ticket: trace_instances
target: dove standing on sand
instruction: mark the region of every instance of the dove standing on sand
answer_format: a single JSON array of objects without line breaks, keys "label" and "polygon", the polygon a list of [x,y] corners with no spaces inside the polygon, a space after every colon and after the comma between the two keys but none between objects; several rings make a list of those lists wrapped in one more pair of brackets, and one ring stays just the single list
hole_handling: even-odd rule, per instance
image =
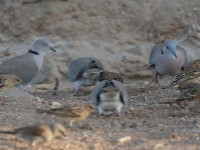
[{"label": "dove standing on sand", "polygon": [[75,94],[80,90],[80,86],[83,85],[88,86],[93,85],[97,82],[101,72],[103,71],[103,66],[101,62],[97,58],[91,57],[82,57],[74,60],[69,64],[68,71],[68,77],[71,82],[74,82],[75,86]]},{"label": "dove standing on sand", "polygon": [[27,53],[23,55],[17,56],[6,61],[1,64],[0,65],[0,74],[13,74],[17,76],[26,84],[28,83],[31,84],[31,80],[35,77],[40,70],[43,64],[44,57],[45,53],[49,50],[55,51],[48,43],[46,39],[37,39]]},{"label": "dove standing on sand", "polygon": [[0,94],[2,94],[7,91],[11,89],[17,85],[19,84],[23,84],[22,80],[16,76],[12,74],[8,74],[4,75],[0,75]]},{"label": "dove standing on sand", "polygon": [[179,46],[177,46],[174,40],[167,40],[162,44],[156,45],[152,50],[149,56],[149,68],[152,68],[153,70],[153,77],[151,82],[150,83],[150,84],[154,82],[158,84],[159,84],[158,77],[159,76],[167,75],[171,76],[175,76],[180,72],[181,68],[187,61],[186,53],[184,49]]},{"label": "dove standing on sand", "polygon": [[98,83],[94,88],[91,95],[92,101],[95,106],[97,106],[98,112],[99,110],[99,114],[102,114],[104,110],[116,109],[119,115],[120,115],[121,109],[123,106],[127,104],[128,100],[128,95],[126,90],[124,86],[121,82],[114,80],[105,80],[103,81]]}]

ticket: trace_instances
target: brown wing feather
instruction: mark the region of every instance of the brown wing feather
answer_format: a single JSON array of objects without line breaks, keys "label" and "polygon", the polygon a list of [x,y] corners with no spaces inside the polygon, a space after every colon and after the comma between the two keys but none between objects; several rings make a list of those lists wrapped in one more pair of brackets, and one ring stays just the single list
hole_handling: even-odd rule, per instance
[{"label": "brown wing feather", "polygon": [[53,109],[53,113],[58,115],[61,116],[66,117],[64,116],[71,117],[76,117],[80,116],[83,112],[83,108],[80,106],[75,106],[73,107],[64,107],[56,109]]}]

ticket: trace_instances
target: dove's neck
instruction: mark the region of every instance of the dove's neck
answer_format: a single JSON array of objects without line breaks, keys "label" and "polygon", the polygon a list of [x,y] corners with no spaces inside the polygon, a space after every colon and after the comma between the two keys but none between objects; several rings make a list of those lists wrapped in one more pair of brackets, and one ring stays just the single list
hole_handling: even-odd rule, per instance
[{"label": "dove's neck", "polygon": [[42,68],[44,58],[45,54],[45,52],[38,52],[33,50],[29,50],[29,54],[31,54],[39,70]]}]

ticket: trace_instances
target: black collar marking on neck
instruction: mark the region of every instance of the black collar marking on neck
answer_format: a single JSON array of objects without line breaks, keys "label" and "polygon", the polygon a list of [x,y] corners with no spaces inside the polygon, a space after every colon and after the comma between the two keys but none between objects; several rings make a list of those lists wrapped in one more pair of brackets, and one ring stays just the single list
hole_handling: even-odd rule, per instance
[{"label": "black collar marking on neck", "polygon": [[35,51],[30,49],[28,52],[35,55],[39,55],[39,53]]}]

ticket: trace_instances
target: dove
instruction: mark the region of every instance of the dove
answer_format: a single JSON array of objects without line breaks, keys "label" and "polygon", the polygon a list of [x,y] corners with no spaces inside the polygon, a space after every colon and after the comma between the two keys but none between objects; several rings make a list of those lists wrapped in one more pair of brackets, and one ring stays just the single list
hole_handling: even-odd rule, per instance
[{"label": "dove", "polygon": [[4,75],[0,75],[0,94],[2,94],[7,91],[20,84],[23,84],[22,80],[15,75],[11,74],[8,74]]},{"label": "dove", "polygon": [[180,73],[176,75],[174,79],[170,84],[171,85],[175,85],[182,82],[186,81],[192,83],[198,83],[196,84],[200,83],[200,59],[198,59],[192,62],[192,63],[183,69]]},{"label": "dove", "polygon": [[153,82],[158,84],[159,86],[158,76],[161,76],[166,75],[174,77],[175,76],[179,73],[181,69],[187,61],[187,58],[185,50],[181,47],[176,45],[175,41],[173,40],[167,40],[162,44],[156,45],[151,51],[149,57],[149,68],[153,69],[153,77],[151,82],[149,83],[152,84]]},{"label": "dove", "polygon": [[39,39],[35,41],[29,50],[26,54],[14,57],[0,64],[0,75],[5,74],[13,74],[20,78],[25,84],[31,84],[31,80],[35,77],[42,67],[45,54],[48,50],[51,50],[55,52],[55,48],[54,50],[48,43],[46,39]]},{"label": "dove", "polygon": [[126,90],[124,86],[121,82],[114,80],[105,80],[98,83],[97,84],[92,91],[91,97],[93,104],[97,107],[99,114],[102,114],[104,110],[116,109],[119,115],[120,115],[121,109],[123,106],[127,104],[128,100],[128,95]]},{"label": "dove", "polygon": [[46,113],[53,114],[60,117],[66,118],[70,123],[70,127],[72,127],[74,122],[81,121],[82,121],[88,118],[88,117],[91,113],[93,110],[93,106],[89,104],[85,105],[81,105],[69,106],[64,106],[60,108],[56,108],[48,110],[42,110],[38,109],[37,111],[41,113]]},{"label": "dove", "polygon": [[83,85],[88,86],[93,85],[97,82],[101,72],[103,71],[103,66],[101,62],[97,58],[91,57],[82,57],[80,58],[75,59],[69,64],[68,69],[68,77],[71,82],[74,82],[75,88],[75,95],[79,91],[81,86]]}]

